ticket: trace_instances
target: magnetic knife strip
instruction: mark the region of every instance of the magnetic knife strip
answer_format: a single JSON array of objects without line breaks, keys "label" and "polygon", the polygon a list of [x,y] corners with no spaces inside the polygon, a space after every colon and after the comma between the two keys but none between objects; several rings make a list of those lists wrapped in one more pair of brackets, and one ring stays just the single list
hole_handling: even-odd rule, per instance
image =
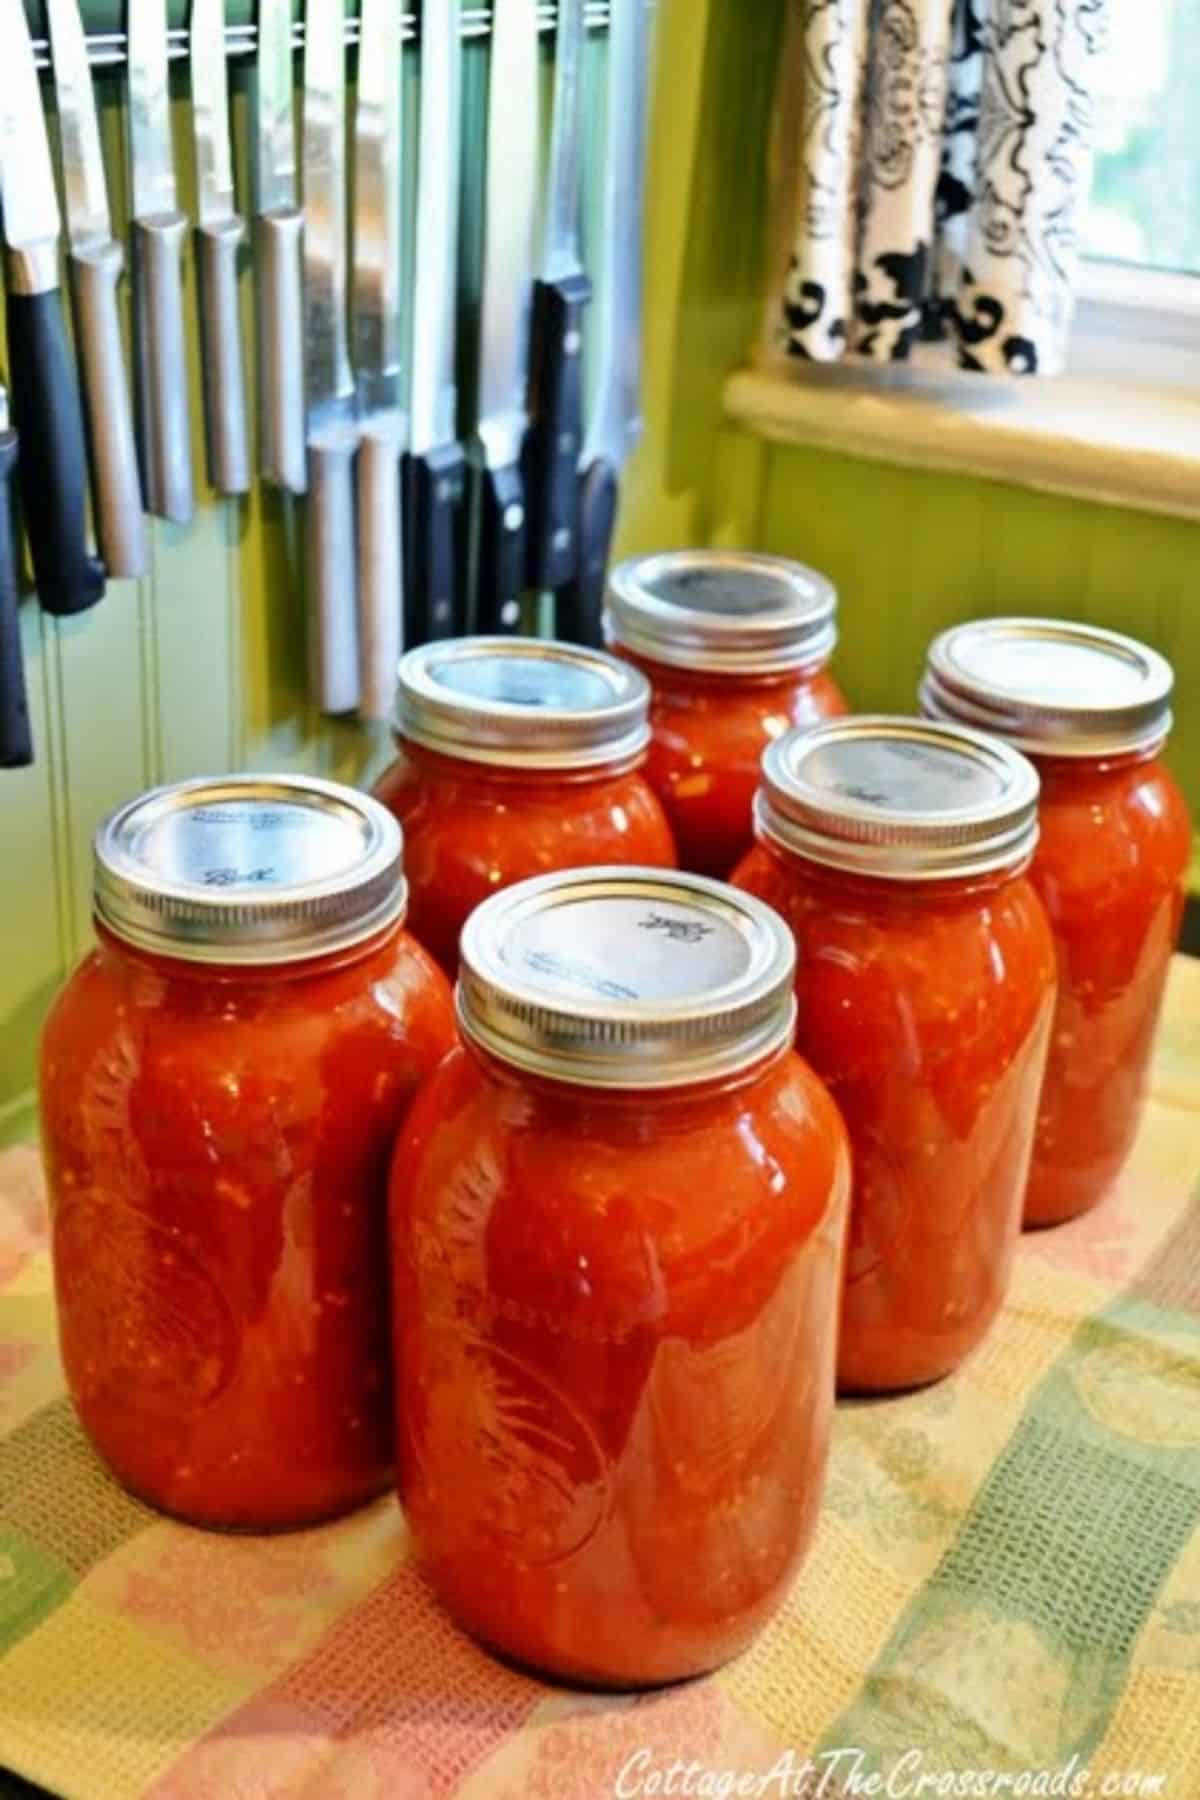
[{"label": "magnetic knife strip", "polygon": [[[119,66],[126,61],[126,37],[123,31],[87,33],[88,62],[95,68]],[[488,6],[463,7],[460,36],[466,41],[488,37],[492,24],[492,8]],[[257,28],[253,22],[227,25],[225,36],[227,57],[251,54],[257,45]],[[603,29],[609,24],[609,0],[588,0],[584,15],[589,29]],[[173,28],[168,31],[168,55],[171,60],[186,60],[189,48],[189,31],[185,28]],[[413,8],[405,12],[402,25],[402,42],[416,42],[419,37],[419,13]],[[556,30],[559,7],[543,1],[538,8],[540,29],[544,32]],[[38,70],[50,71],[51,63],[49,41],[35,36],[33,44]],[[359,20],[348,16],[345,39],[347,45],[357,45],[359,38]],[[304,23],[298,20],[293,29],[293,48],[300,51],[305,43]]]}]

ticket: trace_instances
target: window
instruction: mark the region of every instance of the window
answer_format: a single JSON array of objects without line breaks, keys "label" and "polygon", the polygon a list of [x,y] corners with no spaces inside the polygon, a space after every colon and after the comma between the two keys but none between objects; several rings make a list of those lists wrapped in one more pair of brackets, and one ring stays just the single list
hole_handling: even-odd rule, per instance
[{"label": "window", "polygon": [[1086,242],[1088,256],[1154,270],[1200,275],[1200,0],[1113,0],[1110,19],[1110,46],[1096,118],[1095,163]]}]

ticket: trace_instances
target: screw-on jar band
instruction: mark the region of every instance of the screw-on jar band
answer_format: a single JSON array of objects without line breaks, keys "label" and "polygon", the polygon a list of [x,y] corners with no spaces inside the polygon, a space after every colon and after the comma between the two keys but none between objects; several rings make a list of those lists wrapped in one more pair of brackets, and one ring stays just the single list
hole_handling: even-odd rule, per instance
[{"label": "screw-on jar band", "polygon": [[684,873],[616,867],[558,873],[520,883],[491,897],[470,917],[462,935],[458,1003],[460,1022],[466,1036],[500,1060],[529,1073],[565,1082],[605,1088],[677,1087],[719,1078],[748,1067],[790,1044],[794,1026],[794,944],[782,920],[765,904],[720,882]]},{"label": "screw-on jar band", "polygon": [[407,653],[399,664],[395,728],[404,739],[455,758],[507,767],[566,772],[627,763],[639,757],[649,743],[649,686],[638,670],[604,652],[556,641],[494,637],[471,637],[431,642]]},{"label": "screw-on jar band", "polygon": [[765,751],[754,816],[760,833],[790,852],[831,867],[887,879],[924,880],[963,878],[1018,867],[1029,859],[1037,840],[1038,777],[1029,762],[1009,745],[962,727],[888,716],[854,716],[783,734]]},{"label": "screw-on jar band", "polygon": [[158,788],[116,810],[100,827],[94,841],[94,901],[97,918],[115,935],[140,948],[189,961],[265,965],[325,955],[360,942],[403,919],[406,900],[401,829],[389,812],[371,797],[333,782],[308,777],[244,775],[196,779]]},{"label": "screw-on jar band", "polygon": [[943,633],[931,644],[920,692],[920,707],[928,717],[955,721],[994,733],[1025,752],[1071,757],[1092,757],[1150,750],[1161,744],[1170,730],[1173,674],[1164,657],[1129,637],[1093,626],[1062,621],[1010,617],[966,622]]},{"label": "screw-on jar band", "polygon": [[613,570],[609,579],[606,626],[612,644],[661,664],[720,674],[770,674],[819,665],[828,660],[836,641],[836,592],[829,579],[797,562],[769,555],[711,550],[662,553],[624,561]]}]

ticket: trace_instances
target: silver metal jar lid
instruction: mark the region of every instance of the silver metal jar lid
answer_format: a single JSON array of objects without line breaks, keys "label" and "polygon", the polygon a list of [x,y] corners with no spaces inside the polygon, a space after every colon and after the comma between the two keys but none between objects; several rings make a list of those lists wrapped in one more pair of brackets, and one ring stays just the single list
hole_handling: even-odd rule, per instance
[{"label": "silver metal jar lid", "polygon": [[550,640],[479,636],[433,642],[408,652],[399,663],[395,726],[402,738],[462,760],[532,769],[577,770],[635,759],[649,744],[650,687],[640,672],[605,652]]},{"label": "silver metal jar lid", "polygon": [[826,577],[799,563],[777,556],[714,550],[666,552],[627,560],[610,572],[606,620],[610,642],[661,664],[726,674],[767,674],[825,662],[836,644],[836,590]]},{"label": "silver metal jar lid", "polygon": [[1030,763],[1009,745],[967,728],[899,717],[867,715],[835,720],[809,729],[795,728],[768,745],[762,761],[762,784],[755,798],[756,825],[765,837],[809,860],[849,872],[891,879],[930,880],[976,876],[1017,866],[1028,859],[1037,841],[1038,776]]},{"label": "silver metal jar lid", "polygon": [[1006,616],[965,623],[940,634],[931,645],[920,691],[920,709],[930,717],[955,720],[993,732],[1023,750],[1066,756],[1097,756],[1155,748],[1171,728],[1172,669],[1163,657],[1131,638],[1092,625]]},{"label": "silver metal jar lid", "polygon": [[407,897],[401,829],[387,809],[368,796],[334,782],[302,776],[237,775],[194,779],[158,788],[119,808],[99,827],[94,842],[94,902],[97,918],[118,937],[145,950],[198,963],[269,965],[323,955],[353,945],[403,919]]},{"label": "silver metal jar lid", "polygon": [[565,1082],[608,1088],[675,1087],[726,1076],[790,1044],[794,1027],[794,948],[791,934],[771,908],[725,884],[694,875],[641,868],[603,867],[557,873],[519,883],[491,897],[473,913],[462,932],[458,1006],[462,1031],[487,1052],[524,1071]]}]

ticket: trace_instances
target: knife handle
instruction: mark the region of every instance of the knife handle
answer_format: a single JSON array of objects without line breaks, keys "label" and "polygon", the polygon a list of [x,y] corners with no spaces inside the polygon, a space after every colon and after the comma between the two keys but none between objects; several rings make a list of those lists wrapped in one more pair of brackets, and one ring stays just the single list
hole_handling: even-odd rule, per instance
[{"label": "knife handle", "polygon": [[138,374],[139,432],[144,494],[151,513],[177,523],[188,523],[194,509],[183,297],[182,259],[189,222],[177,212],[136,219],[133,226],[135,319]]},{"label": "knife handle", "polygon": [[397,669],[403,637],[403,596],[400,464],[404,427],[402,415],[385,415],[365,425],[359,442],[357,465],[358,542],[358,632],[360,688],[359,712],[367,719],[389,718],[395,694]]},{"label": "knife handle", "polygon": [[219,494],[232,495],[246,494],[250,485],[250,463],[238,291],[237,261],[246,230],[244,221],[235,214],[216,227],[198,227],[196,242],[208,481]]},{"label": "knife handle", "polygon": [[72,251],[68,262],[77,343],[81,357],[88,442],[91,450],[93,512],[100,549],[111,577],[139,577],[148,565],[147,543],[129,390],[122,346],[118,289],[125,259],[120,245],[111,240],[95,248]]},{"label": "knife handle", "polygon": [[357,432],[353,424],[339,422],[310,437],[307,447],[307,564],[310,668],[313,693],[323,713],[338,714],[353,711],[359,701],[359,685],[355,578],[356,574],[354,472]]},{"label": "knife handle", "polygon": [[10,430],[0,431],[0,767],[24,767],[34,761],[20,636],[18,564],[12,509],[12,479],[17,460],[17,436]]},{"label": "knife handle", "polygon": [[591,282],[583,272],[552,282],[536,281],[533,291],[530,406],[533,423],[525,444],[525,487],[528,509],[528,579],[531,587],[546,589],[562,587],[575,572],[577,547],[578,462],[582,432],[582,341],[584,309],[591,297]]},{"label": "knife handle", "polygon": [[521,598],[525,584],[526,520],[523,489],[518,464],[492,468],[484,465],[482,474],[476,631],[486,634],[518,634],[521,626]]},{"label": "knife handle", "polygon": [[585,470],[579,488],[579,553],[577,574],[556,596],[556,635],[562,639],[597,648],[603,647],[602,619],[608,566],[618,502],[618,478],[616,468],[604,459],[596,459]]},{"label": "knife handle", "polygon": [[257,229],[260,288],[258,313],[262,475],[269,481],[295,493],[304,493],[306,482],[303,328],[303,212],[298,208],[278,208],[259,216]]},{"label": "knife handle", "polygon": [[82,416],[60,291],[56,287],[34,295],[9,291],[7,310],[9,364],[14,420],[21,447],[19,466],[24,515],[40,603],[51,614],[71,615],[88,609],[103,596],[105,581],[103,565],[89,551],[86,533],[86,465]]},{"label": "knife handle", "polygon": [[466,627],[460,600],[459,526],[466,460],[460,444],[454,440],[429,452],[405,457],[404,488],[406,507],[404,530],[406,557],[406,643],[415,645],[461,633]]}]

